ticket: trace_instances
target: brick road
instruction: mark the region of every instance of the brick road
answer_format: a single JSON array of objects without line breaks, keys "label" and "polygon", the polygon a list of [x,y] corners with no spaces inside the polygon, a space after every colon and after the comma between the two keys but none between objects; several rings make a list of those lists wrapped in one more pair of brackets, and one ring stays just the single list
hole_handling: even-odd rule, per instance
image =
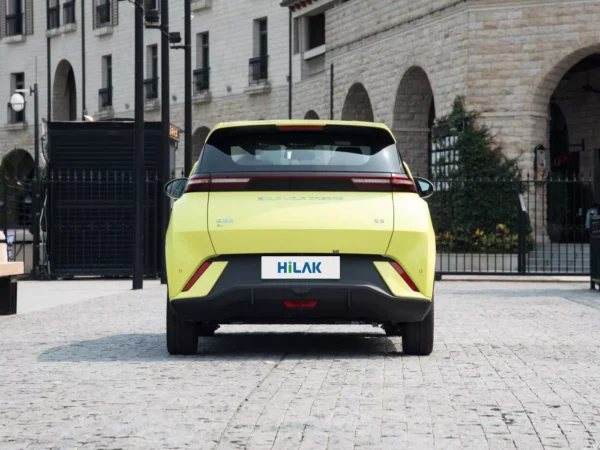
[{"label": "brick road", "polygon": [[169,357],[164,344],[165,289],[154,282],[142,292],[113,289],[102,299],[102,283],[89,281],[86,299],[61,303],[52,300],[53,295],[67,296],[68,285],[23,283],[25,313],[0,319],[0,448],[233,448],[266,449],[426,448],[522,449],[600,447],[600,293],[589,292],[586,284],[438,283],[436,289],[436,348],[430,357],[403,357],[400,338],[387,339],[380,330],[367,326],[230,326],[221,328],[214,338],[201,338],[199,353],[193,357]]}]

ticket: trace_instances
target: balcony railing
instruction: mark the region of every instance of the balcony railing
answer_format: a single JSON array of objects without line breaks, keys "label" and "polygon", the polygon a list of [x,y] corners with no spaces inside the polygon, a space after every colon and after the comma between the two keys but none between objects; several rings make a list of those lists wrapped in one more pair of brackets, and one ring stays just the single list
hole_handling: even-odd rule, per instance
[{"label": "balcony railing", "polygon": [[113,103],[112,102],[112,87],[107,87],[99,89],[98,94],[99,92],[99,108],[101,111],[106,109],[110,107],[112,107]]},{"label": "balcony railing", "polygon": [[95,15],[96,23],[96,28],[99,28],[111,25],[111,4],[109,1],[108,3],[100,4],[96,6],[96,17]]},{"label": "balcony railing", "polygon": [[209,90],[210,86],[210,68],[206,67],[205,68],[197,69],[193,71],[194,86],[194,95],[198,94],[205,91]]},{"label": "balcony railing", "polygon": [[267,55],[257,57],[249,59],[249,85],[265,83],[268,79],[268,55]]},{"label": "balcony railing", "polygon": [[24,114],[25,109],[19,112],[16,112],[12,107],[10,101],[7,105],[7,123],[10,124],[15,124],[24,123],[25,119],[25,112]]},{"label": "balcony railing", "polygon": [[60,26],[60,6],[55,6],[53,7],[49,7],[47,11],[47,29],[49,30],[57,28],[61,27]]},{"label": "balcony railing", "polygon": [[153,77],[144,80],[144,84],[145,98],[148,101],[154,100],[158,99],[158,85],[159,77]]},{"label": "balcony railing", "polygon": [[75,0],[70,0],[72,1],[68,1],[63,4],[63,22],[65,25],[68,24],[72,24],[76,23],[75,14]]},{"label": "balcony railing", "polygon": [[18,14],[11,14],[6,16],[6,32],[7,36],[17,36],[23,34],[24,25],[23,20],[24,16],[22,12]]}]

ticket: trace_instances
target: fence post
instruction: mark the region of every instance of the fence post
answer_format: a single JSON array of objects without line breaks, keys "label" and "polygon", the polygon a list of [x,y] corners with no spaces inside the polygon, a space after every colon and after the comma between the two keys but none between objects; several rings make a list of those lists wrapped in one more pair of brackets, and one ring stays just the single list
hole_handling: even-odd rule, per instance
[{"label": "fence post", "polygon": [[523,195],[522,193],[518,193],[519,203],[519,221],[518,244],[518,273],[522,275],[526,273],[526,242],[527,226],[526,228],[527,220],[527,212]]}]

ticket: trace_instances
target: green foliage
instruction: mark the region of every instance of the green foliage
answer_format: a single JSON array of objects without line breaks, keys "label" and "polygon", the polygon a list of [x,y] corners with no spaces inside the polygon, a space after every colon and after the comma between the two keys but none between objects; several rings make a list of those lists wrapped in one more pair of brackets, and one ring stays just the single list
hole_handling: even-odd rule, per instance
[{"label": "green foliage", "polygon": [[[454,101],[452,113],[439,119],[437,126],[445,130],[444,134],[458,137],[454,147],[457,152],[457,160],[449,173],[432,173],[432,179],[439,189],[429,201],[433,224],[438,236],[438,250],[443,251],[506,252],[512,252],[518,250],[519,206],[518,194],[524,192],[516,159],[510,160],[503,155],[501,147],[495,144],[491,132],[485,125],[478,123],[478,113],[466,110],[463,98],[459,97]],[[527,224],[527,233],[531,231]]]}]

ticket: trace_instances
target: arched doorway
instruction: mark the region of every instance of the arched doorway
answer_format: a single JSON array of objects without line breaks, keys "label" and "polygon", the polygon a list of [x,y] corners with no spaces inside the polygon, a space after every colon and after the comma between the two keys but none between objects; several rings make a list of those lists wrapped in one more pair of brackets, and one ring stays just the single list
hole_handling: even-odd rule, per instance
[{"label": "arched doorway", "polygon": [[74,71],[69,61],[63,59],[58,65],[54,77],[52,95],[52,112],[53,120],[58,121],[72,121],[77,120],[77,100],[75,76]]},{"label": "arched doorway", "polygon": [[346,97],[343,107],[341,116],[342,120],[355,121],[361,121],[374,122],[374,114],[369,96],[364,86],[360,83],[355,83],[350,89]]},{"label": "arched doorway", "polygon": [[423,176],[429,176],[431,166],[435,161],[435,156],[431,152],[431,131],[435,118],[435,104],[433,92],[428,76],[423,69],[417,66],[413,66],[407,70],[399,84],[395,101],[392,128],[398,142],[401,153],[413,173]]},{"label": "arched doorway", "polygon": [[313,110],[309,110],[305,115],[304,119],[307,120],[319,120],[319,117],[317,113]]},{"label": "arched doorway", "polygon": [[587,242],[586,214],[594,202],[600,201],[600,136],[597,131],[600,120],[600,48],[592,47],[575,52],[563,59],[548,72],[537,89],[533,102],[534,110],[544,107],[548,118],[546,130],[545,142],[549,146],[547,165],[549,170],[546,191],[546,228],[551,242],[568,243]]},{"label": "arched doorway", "polygon": [[195,130],[192,136],[192,162],[194,163],[199,160],[200,153],[203,147],[207,137],[211,130],[207,127],[200,127]]},{"label": "arched doorway", "polygon": [[[14,149],[2,158],[0,165],[0,221],[7,220],[6,227],[19,227],[31,225],[31,208],[32,204],[31,185],[34,174],[34,160],[30,153],[23,149]],[[5,204],[4,199],[8,202]]]}]

